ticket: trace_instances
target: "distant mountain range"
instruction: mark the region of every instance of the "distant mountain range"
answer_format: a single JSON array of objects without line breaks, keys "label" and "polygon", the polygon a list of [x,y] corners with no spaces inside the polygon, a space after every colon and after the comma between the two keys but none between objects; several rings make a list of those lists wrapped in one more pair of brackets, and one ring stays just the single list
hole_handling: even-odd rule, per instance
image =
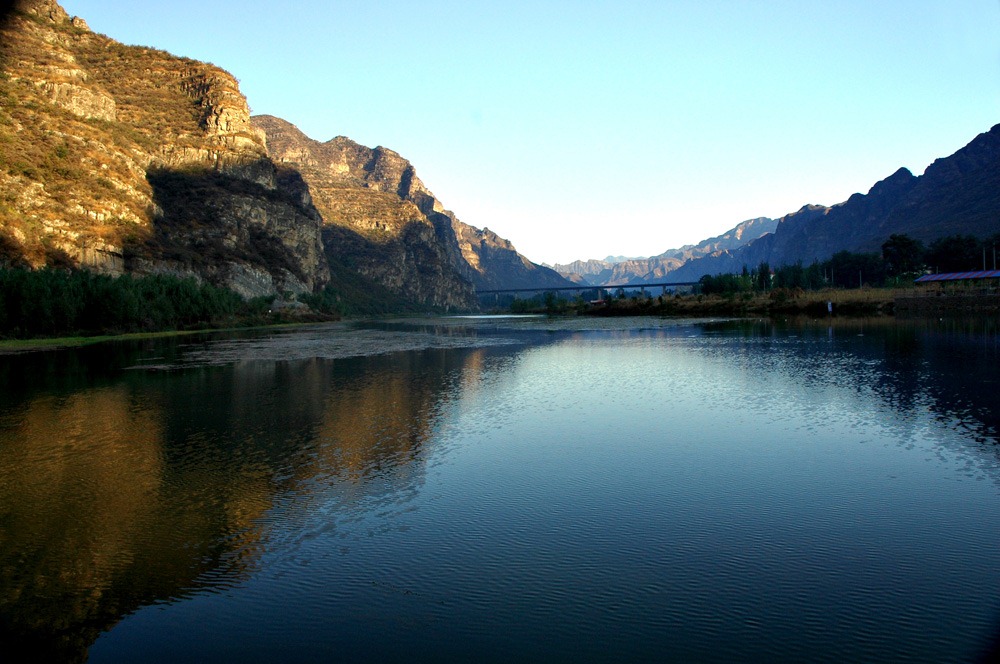
[{"label": "distant mountain range", "polygon": [[638,284],[655,282],[668,278],[673,279],[673,273],[687,263],[714,254],[737,249],[774,231],[778,224],[777,220],[762,217],[744,221],[724,234],[704,240],[696,245],[687,245],[677,249],[671,249],[651,258],[623,259],[613,262],[607,259],[578,261],[563,265],[554,265],[554,269],[568,279],[582,285]]},{"label": "distant mountain range", "polygon": [[752,267],[764,262],[776,266],[827,259],[838,251],[880,252],[881,244],[893,234],[904,234],[927,243],[940,237],[959,234],[986,238],[1000,232],[1000,125],[996,125],[947,158],[936,159],[919,178],[903,167],[873,186],[867,194],[855,194],[846,201],[831,207],[809,205],[779,219],[775,231],[737,249],[716,252],[684,264],[671,273],[671,279],[694,280],[706,274],[740,271],[744,265]]},{"label": "distant mountain range", "polygon": [[927,243],[948,235],[972,235],[983,239],[1000,233],[1000,125],[996,125],[947,158],[937,159],[918,177],[903,167],[873,186],[867,194],[856,194],[835,206],[807,205],[776,220],[761,218],[745,221],[721,236],[642,260],[616,263],[592,260],[553,266],[565,277],[576,282],[596,285],[651,282],[655,280],[694,281],[705,275],[740,272],[744,266],[752,268],[763,262],[776,266],[825,260],[838,251],[879,252],[882,243],[894,234],[904,234]]}]

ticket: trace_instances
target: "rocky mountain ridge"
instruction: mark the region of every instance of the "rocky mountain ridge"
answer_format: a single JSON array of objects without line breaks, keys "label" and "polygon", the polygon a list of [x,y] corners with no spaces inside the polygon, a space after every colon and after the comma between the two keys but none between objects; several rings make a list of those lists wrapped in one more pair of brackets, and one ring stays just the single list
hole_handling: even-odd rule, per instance
[{"label": "rocky mountain ridge", "polygon": [[110,274],[166,273],[197,278],[234,289],[246,297],[312,292],[349,283],[355,291],[421,306],[475,309],[475,288],[564,285],[569,282],[522,257],[507,240],[459,222],[418,179],[412,164],[390,149],[363,147],[341,136],[323,145],[301,135],[290,123],[267,117],[253,119],[235,77],[218,67],[146,47],[128,46],[91,31],[83,19],[69,16],[55,0],[19,0],[0,31],[0,266],[80,266]]},{"label": "rocky mountain ridge", "polygon": [[777,220],[761,217],[742,222],[722,235],[706,239],[695,245],[686,245],[680,248],[668,250],[658,255],[643,259],[624,259],[613,262],[602,260],[576,261],[570,264],[553,266],[563,276],[582,284],[602,285],[634,283],[639,284],[674,278],[676,270],[688,262],[703,257],[739,248],[774,231],[778,224]]},{"label": "rocky mountain ridge", "polygon": [[695,280],[706,274],[731,273],[766,262],[774,266],[825,260],[838,251],[879,252],[882,243],[893,234],[904,234],[927,243],[940,237],[959,234],[986,238],[1000,230],[1000,125],[996,125],[950,156],[937,159],[918,177],[903,167],[874,185],[867,194],[854,194],[847,201],[831,207],[808,205],[779,219],[775,231],[735,250],[724,251],[686,263],[671,275],[681,280]]},{"label": "rocky mountain ridge", "polygon": [[247,297],[278,292],[308,292],[323,286],[329,279],[320,237],[321,220],[301,179],[281,170],[267,156],[263,134],[250,124],[249,108],[233,76],[217,67],[144,47],[127,46],[90,31],[84,20],[69,16],[54,0],[21,0],[3,25],[0,37],[0,164],[0,265],[81,265],[104,273],[168,273],[193,276],[230,287]]},{"label": "rocky mountain ridge", "polygon": [[418,299],[425,296],[420,285],[432,270],[442,298],[471,295],[468,285],[463,286],[455,279],[462,278],[477,289],[566,286],[568,282],[550,269],[535,264],[518,253],[513,245],[488,229],[478,229],[458,220],[420,180],[412,163],[385,147],[368,148],[341,136],[322,143],[306,136],[294,125],[277,117],[255,116],[252,122],[265,133],[270,157],[301,172],[324,219],[324,243],[331,260],[350,263],[368,277],[393,289],[402,289]]},{"label": "rocky mountain ridge", "polygon": [[[806,265],[829,258],[838,251],[865,253],[879,252],[884,241],[894,234],[904,234],[926,243],[950,235],[970,235],[982,238],[990,237],[1000,231],[1000,125],[996,125],[951,155],[937,159],[918,177],[904,167],[873,185],[866,194],[856,193],[844,202],[831,206],[807,205],[776,220],[762,218],[748,221],[726,234],[699,244],[696,251],[687,247],[669,251],[643,262],[614,266],[596,261],[578,262],[556,268],[566,270],[567,276],[595,283],[638,283],[666,276],[673,281],[695,281],[705,275],[734,273],[766,263],[773,267],[801,262]],[[583,270],[577,278],[570,271]],[[660,270],[642,271],[658,266]]]},{"label": "rocky mountain ridge", "polygon": [[[320,144],[279,118],[253,117],[233,75],[214,66],[150,48],[124,45],[91,31],[83,19],[69,16],[55,0],[20,0],[0,29],[0,266],[83,266],[106,273],[191,275],[251,296],[310,292],[345,281],[425,306],[474,308],[476,289],[554,287],[570,283],[556,272],[530,262],[496,233],[464,224],[429,191],[407,159],[384,147],[366,148],[342,136]],[[648,258],[578,262],[561,267],[573,283],[646,283],[666,278],[684,281],[767,262],[773,265],[821,260],[840,250],[873,251],[892,233],[905,233],[926,242],[948,234],[992,235],[1000,212],[1000,124],[949,157],[938,159],[919,177],[904,169],[836,206],[807,206],[778,220],[750,219],[723,235]]]}]

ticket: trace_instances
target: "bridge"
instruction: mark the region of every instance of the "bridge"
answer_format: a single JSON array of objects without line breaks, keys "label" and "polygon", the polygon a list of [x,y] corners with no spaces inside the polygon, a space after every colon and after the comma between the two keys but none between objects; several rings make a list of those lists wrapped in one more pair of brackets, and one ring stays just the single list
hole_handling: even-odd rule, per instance
[{"label": "bridge", "polygon": [[686,282],[664,282],[633,284],[599,285],[548,287],[533,287],[502,289],[491,289],[477,290],[478,295],[509,293],[544,293],[566,291],[608,290],[615,291],[619,289],[628,290],[639,290],[644,293],[646,288],[662,287],[662,293],[666,293],[668,287],[692,286],[698,285],[699,281],[688,281]]}]

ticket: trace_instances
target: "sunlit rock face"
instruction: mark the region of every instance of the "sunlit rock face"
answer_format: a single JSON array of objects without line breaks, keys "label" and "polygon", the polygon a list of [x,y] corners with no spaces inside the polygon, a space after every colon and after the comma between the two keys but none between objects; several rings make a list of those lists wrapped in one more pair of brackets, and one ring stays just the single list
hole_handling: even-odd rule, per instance
[{"label": "sunlit rock face", "polygon": [[233,288],[246,296],[316,290],[330,279],[323,253],[320,219],[300,178],[285,177],[267,156],[263,133],[252,125],[248,105],[234,77],[217,67],[150,48],[126,46],[89,30],[85,20],[70,16],[52,0],[21,0],[0,30],[0,191],[0,265],[77,265],[112,274],[126,272],[188,275]]},{"label": "sunlit rock face", "polygon": [[326,249],[331,256],[354,263],[365,275],[396,291],[439,304],[459,305],[471,303],[467,281],[479,289],[570,285],[554,271],[537,265],[520,255],[510,242],[489,231],[464,224],[438,200],[417,175],[412,163],[385,147],[368,148],[342,136],[323,143],[311,139],[290,123],[274,116],[254,116],[254,124],[265,131],[270,158],[300,170],[326,223]]},{"label": "sunlit rock face", "polygon": [[[161,273],[194,277],[234,289],[246,297],[318,290],[330,281],[332,264],[340,281],[376,285],[405,302],[448,308],[475,308],[474,287],[565,284],[557,275],[522,258],[507,241],[459,222],[418,179],[412,164],[390,149],[364,147],[342,137],[321,145],[276,118],[252,119],[235,77],[212,65],[149,48],[124,45],[99,34],[51,0],[21,0],[0,30],[0,177],[0,266],[80,266],[106,273]],[[271,132],[269,153],[264,130]]]}]

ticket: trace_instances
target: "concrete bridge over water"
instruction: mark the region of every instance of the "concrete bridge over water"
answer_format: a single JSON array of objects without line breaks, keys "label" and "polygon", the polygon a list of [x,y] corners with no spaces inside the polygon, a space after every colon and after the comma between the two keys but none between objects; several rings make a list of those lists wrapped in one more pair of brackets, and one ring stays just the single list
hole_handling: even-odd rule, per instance
[{"label": "concrete bridge over water", "polygon": [[501,294],[534,293],[544,293],[570,291],[586,291],[595,290],[599,292],[604,291],[611,291],[616,292],[620,289],[625,291],[638,290],[643,293],[648,289],[661,288],[661,294],[666,294],[668,288],[687,287],[692,287],[698,284],[698,281],[688,281],[684,282],[662,282],[634,284],[601,285],[603,286],[591,285],[563,286],[559,287],[533,287],[502,289],[491,289],[477,290],[477,295],[495,294],[497,297]]}]

